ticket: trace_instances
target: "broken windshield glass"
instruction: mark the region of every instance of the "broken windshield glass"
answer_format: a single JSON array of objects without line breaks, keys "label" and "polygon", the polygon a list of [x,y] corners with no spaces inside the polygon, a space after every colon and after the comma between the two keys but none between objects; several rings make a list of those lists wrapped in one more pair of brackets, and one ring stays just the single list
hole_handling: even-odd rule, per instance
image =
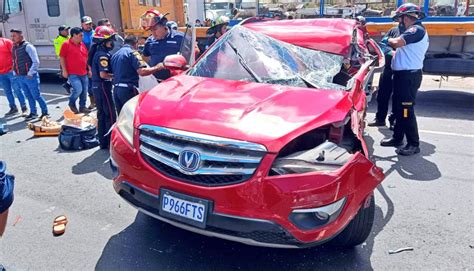
[{"label": "broken windshield glass", "polygon": [[274,39],[268,36],[253,31],[241,26],[235,26],[229,33],[220,39],[194,67],[190,70],[189,74],[195,76],[264,83],[303,87],[313,87],[323,89],[346,89],[341,85],[333,83],[334,76],[340,72],[343,60],[343,56],[333,54],[300,47]]}]

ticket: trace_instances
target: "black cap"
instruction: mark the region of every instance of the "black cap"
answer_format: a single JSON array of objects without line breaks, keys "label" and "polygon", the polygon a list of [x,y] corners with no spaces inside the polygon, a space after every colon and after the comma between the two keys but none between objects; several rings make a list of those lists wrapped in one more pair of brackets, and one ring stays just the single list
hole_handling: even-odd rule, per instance
[{"label": "black cap", "polygon": [[12,33],[17,33],[22,34],[23,31],[22,30],[17,28],[14,28],[9,31]]},{"label": "black cap", "polygon": [[76,35],[82,32],[83,32],[82,28],[78,27],[73,27],[72,29],[71,27],[70,34],[71,36]]},{"label": "black cap", "polygon": [[81,19],[81,23],[85,23],[87,24],[92,23],[92,18],[89,16],[83,16]]},{"label": "black cap", "polygon": [[64,25],[62,25],[58,27],[58,31],[60,32],[65,30],[69,30],[71,27]]}]

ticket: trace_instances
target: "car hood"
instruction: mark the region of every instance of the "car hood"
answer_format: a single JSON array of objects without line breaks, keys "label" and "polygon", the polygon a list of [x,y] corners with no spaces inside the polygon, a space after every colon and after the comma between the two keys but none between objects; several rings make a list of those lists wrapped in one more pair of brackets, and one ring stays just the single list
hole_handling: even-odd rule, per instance
[{"label": "car hood", "polygon": [[146,124],[245,141],[257,143],[265,145],[270,152],[276,152],[298,135],[323,125],[342,120],[348,113],[351,107],[348,91],[323,90],[236,81],[230,81],[219,79],[180,75],[163,82],[153,89],[143,94],[140,99],[135,127]]}]

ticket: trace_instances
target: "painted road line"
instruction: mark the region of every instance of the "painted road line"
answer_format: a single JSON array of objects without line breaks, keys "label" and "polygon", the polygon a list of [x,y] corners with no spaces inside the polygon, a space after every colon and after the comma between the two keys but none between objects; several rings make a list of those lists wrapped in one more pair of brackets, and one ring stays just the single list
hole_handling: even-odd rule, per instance
[{"label": "painted road line", "polygon": [[463,134],[457,133],[445,132],[437,131],[423,130],[419,130],[420,133],[425,133],[441,135],[454,136],[461,137],[474,138],[474,134]]},{"label": "painted road line", "polygon": [[69,95],[59,94],[51,93],[41,92],[42,95],[54,96],[57,97],[69,97]]},{"label": "painted road line", "polygon": [[46,102],[47,104],[52,102],[60,100],[67,99],[70,97],[66,96],[59,96],[61,97],[52,98],[54,99],[46,100]]}]

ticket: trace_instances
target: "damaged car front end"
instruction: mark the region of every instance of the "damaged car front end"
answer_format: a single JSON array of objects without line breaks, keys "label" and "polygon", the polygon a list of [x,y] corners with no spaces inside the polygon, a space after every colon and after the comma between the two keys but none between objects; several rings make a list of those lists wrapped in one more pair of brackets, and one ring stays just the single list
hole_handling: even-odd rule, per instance
[{"label": "damaged car front end", "polygon": [[[369,152],[363,137],[364,119],[367,100],[365,90],[374,67],[383,65],[383,57],[378,48],[367,40],[355,21],[302,20],[291,24],[299,24],[300,33],[292,37],[285,22],[258,22],[235,27],[215,43],[190,70],[165,81],[155,88],[131,100],[125,107],[112,134],[111,163],[116,173],[114,187],[118,194],[142,212],[178,227],[205,235],[239,242],[251,245],[286,248],[307,247],[330,241],[335,245],[347,247],[361,244],[370,233],[374,217],[373,191],[384,178],[382,171],[369,160]],[[327,39],[324,45],[321,40],[322,35]]]}]

